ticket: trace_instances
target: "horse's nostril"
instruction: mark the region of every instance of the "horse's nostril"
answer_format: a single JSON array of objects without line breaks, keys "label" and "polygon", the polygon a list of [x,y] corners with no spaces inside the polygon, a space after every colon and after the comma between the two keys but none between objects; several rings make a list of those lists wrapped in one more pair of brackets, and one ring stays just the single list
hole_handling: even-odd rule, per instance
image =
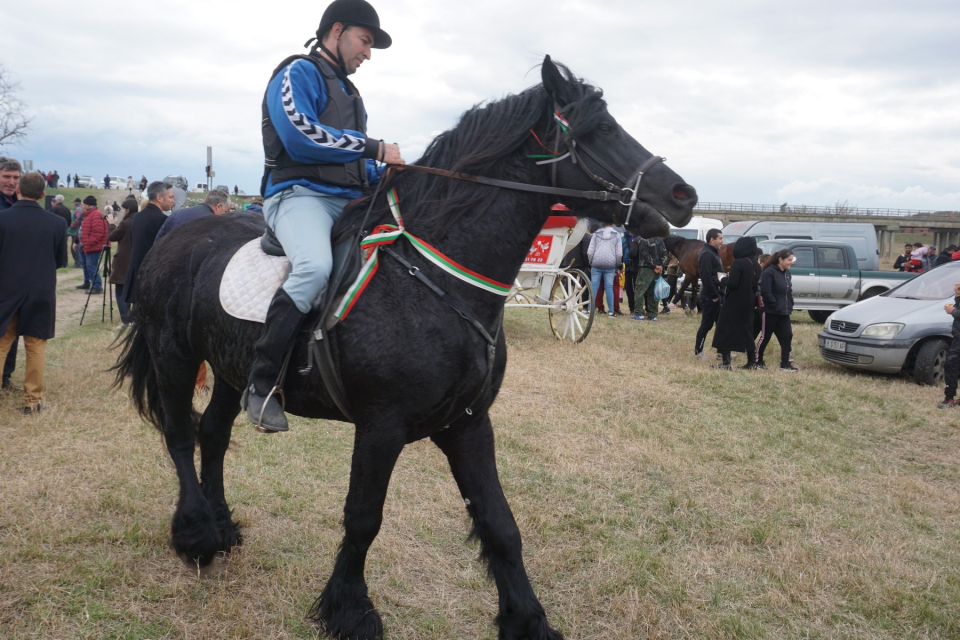
[{"label": "horse's nostril", "polygon": [[689,196],[686,190],[682,185],[678,185],[673,188],[673,196],[678,200],[684,200]]}]

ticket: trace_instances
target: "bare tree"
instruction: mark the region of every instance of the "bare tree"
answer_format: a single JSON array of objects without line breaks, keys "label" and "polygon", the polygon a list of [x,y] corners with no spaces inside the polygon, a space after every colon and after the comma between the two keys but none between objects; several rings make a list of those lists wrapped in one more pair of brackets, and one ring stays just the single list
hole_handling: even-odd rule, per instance
[{"label": "bare tree", "polygon": [[5,67],[0,62],[0,147],[13,144],[25,138],[31,120],[24,114],[25,106],[16,95],[19,88],[19,83],[15,81]]}]

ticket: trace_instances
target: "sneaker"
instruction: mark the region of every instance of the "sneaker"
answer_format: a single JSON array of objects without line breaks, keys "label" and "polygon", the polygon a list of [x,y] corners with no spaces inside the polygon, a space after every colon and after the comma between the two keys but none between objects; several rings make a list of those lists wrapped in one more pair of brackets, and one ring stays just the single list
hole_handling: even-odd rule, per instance
[{"label": "sneaker", "polygon": [[104,291],[101,287],[95,287],[89,290],[91,295],[100,294]]},{"label": "sneaker", "polygon": [[722,362],[711,366],[711,368],[723,370],[731,370],[732,368],[731,364]]},{"label": "sneaker", "polygon": [[748,361],[748,363],[740,367],[741,370],[756,370],[758,367],[756,363],[749,363]]},{"label": "sneaker", "polygon": [[659,313],[664,314],[669,314],[670,312],[669,306],[668,308],[665,308]]},{"label": "sneaker", "polygon": [[937,406],[942,409],[949,408],[953,408],[957,406],[958,402],[953,398],[947,398]]},{"label": "sneaker", "polygon": [[75,287],[76,289],[83,290],[89,289],[91,285],[92,284],[88,282],[84,282],[84,283]]},{"label": "sneaker", "polygon": [[610,312],[606,315],[610,318],[615,318],[616,316],[617,315],[613,312]]},{"label": "sneaker", "polygon": [[655,318],[647,318],[648,321],[653,322],[657,322],[658,318],[654,317]]},{"label": "sneaker", "polygon": [[763,361],[759,361],[755,364],[755,368],[759,370],[765,370],[768,368],[767,367]]},{"label": "sneaker", "polygon": [[700,351],[701,352],[695,352],[695,357],[699,360],[704,361],[702,360],[706,360],[706,356],[704,352]]},{"label": "sneaker", "polygon": [[631,318],[632,320],[639,321],[645,321],[646,319],[647,318],[643,315],[639,314],[634,314]]},{"label": "sneaker", "polygon": [[792,372],[797,372],[800,370],[792,365],[792,364],[789,363],[785,364],[781,364],[780,369],[781,371]]},{"label": "sneaker", "polygon": [[6,377],[2,379],[2,388],[4,391],[15,392],[22,392],[23,388],[17,385],[13,384],[10,378]]}]

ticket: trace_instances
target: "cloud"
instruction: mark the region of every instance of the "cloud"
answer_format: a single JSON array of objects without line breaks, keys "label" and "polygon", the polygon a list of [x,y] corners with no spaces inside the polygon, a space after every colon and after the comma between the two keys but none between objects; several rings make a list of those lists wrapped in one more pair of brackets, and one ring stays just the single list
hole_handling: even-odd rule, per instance
[{"label": "cloud", "polygon": [[[856,200],[875,206],[960,208],[956,196],[960,173],[960,77],[955,72],[960,53],[960,6],[935,0],[899,1],[816,0],[800,3],[606,0],[542,0],[454,3],[435,0],[374,1],[395,46],[376,52],[354,77],[367,105],[372,136],[400,143],[408,160],[416,159],[435,134],[452,126],[471,105],[520,91],[540,80],[537,66],[547,52],[604,90],[612,115],[647,148],[661,155],[709,201],[778,203],[788,196],[813,205]],[[41,166],[88,173],[185,174],[193,182],[200,181],[207,145],[213,145],[218,177],[255,192],[263,165],[259,131],[261,93],[274,66],[311,36],[323,10],[322,4],[295,0],[270,9],[222,0],[133,3],[105,0],[93,10],[82,3],[48,0],[42,20],[22,3],[5,12],[4,63],[22,82],[22,95],[36,117],[30,140],[15,152]]]}]

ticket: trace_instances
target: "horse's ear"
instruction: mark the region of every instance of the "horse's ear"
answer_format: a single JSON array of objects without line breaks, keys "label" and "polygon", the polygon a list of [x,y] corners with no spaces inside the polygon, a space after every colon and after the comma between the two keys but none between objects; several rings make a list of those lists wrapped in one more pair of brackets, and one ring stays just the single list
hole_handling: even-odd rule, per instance
[{"label": "horse's ear", "polygon": [[567,86],[567,81],[549,55],[546,55],[542,65],[542,79],[543,85],[548,94],[558,103],[562,106],[568,102],[565,98]]}]

